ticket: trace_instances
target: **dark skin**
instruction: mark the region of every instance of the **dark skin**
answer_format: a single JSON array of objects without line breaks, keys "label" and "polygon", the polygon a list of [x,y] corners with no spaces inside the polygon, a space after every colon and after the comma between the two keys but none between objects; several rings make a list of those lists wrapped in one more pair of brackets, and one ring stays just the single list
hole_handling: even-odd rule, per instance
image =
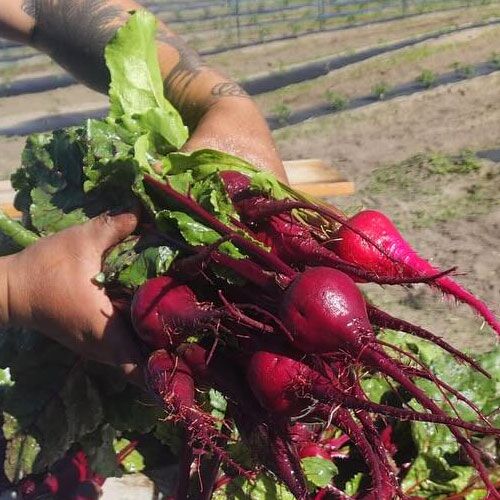
[{"label": "dark skin", "polygon": [[[12,324],[35,327],[85,357],[121,367],[126,374],[137,379],[140,357],[132,336],[114,310],[105,292],[93,283],[92,279],[100,270],[103,256],[108,249],[133,231],[137,222],[134,214],[115,216],[102,216],[78,227],[71,228],[39,242],[18,254],[0,259],[0,324]],[[204,63],[197,53],[163,23],[159,23],[157,41],[158,54],[166,95],[180,111],[191,132],[189,141],[183,146],[185,151],[213,148],[243,157],[259,168],[270,170],[286,182],[284,170],[265,120],[254,103],[236,83]],[[0,7],[0,35],[31,45],[45,52],[85,84],[101,92],[107,92],[109,75],[104,63],[104,47],[119,27],[125,23],[130,12],[143,8],[132,0],[9,0]]]}]

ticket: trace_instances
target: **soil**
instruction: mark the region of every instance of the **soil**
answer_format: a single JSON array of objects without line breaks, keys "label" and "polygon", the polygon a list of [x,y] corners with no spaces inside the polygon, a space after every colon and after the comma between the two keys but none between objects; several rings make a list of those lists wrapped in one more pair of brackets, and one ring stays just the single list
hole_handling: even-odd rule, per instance
[{"label": "soil", "polygon": [[397,20],[336,31],[302,36],[298,39],[279,41],[238,50],[221,53],[207,58],[210,63],[238,78],[279,69],[288,65],[326,56],[336,53],[347,53],[367,47],[387,43],[417,35],[468,23],[473,23],[483,20],[500,16],[500,7],[496,5],[491,5],[464,9],[460,9],[449,12],[430,13],[401,20]]},{"label": "soil", "polygon": [[500,25],[476,28],[447,35],[403,49],[389,52],[331,72],[326,76],[305,82],[285,87],[276,91],[256,96],[256,100],[265,114],[272,114],[277,105],[284,105],[294,110],[328,102],[328,93],[331,92],[346,99],[370,95],[377,85],[383,85],[388,89],[419,78],[424,70],[432,72],[435,77],[451,71],[454,67],[463,72],[470,71],[470,67],[493,58],[493,48],[500,38]]}]

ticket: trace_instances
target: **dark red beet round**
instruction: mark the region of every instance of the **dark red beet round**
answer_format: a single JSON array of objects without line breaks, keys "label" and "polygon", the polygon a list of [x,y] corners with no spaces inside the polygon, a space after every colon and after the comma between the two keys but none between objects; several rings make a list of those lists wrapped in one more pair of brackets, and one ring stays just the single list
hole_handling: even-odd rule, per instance
[{"label": "dark red beet round", "polygon": [[291,415],[297,414],[304,409],[305,405],[300,403],[297,397],[294,393],[294,382],[300,379],[301,372],[303,365],[292,359],[275,353],[263,351],[257,351],[252,356],[249,364],[247,368],[247,380],[255,396],[261,405],[269,411],[280,414]]},{"label": "dark red beet round", "polygon": [[207,365],[208,351],[199,345],[197,344],[185,344],[180,346],[177,351],[194,375],[197,382],[209,384],[211,380],[211,371]]},{"label": "dark red beet round", "polygon": [[333,352],[341,348],[352,348],[359,349],[363,337],[373,337],[374,335],[368,319],[365,301],[360,291],[352,279],[345,274],[335,269],[323,267],[317,267],[308,269],[297,276],[285,292],[279,312],[281,320],[294,337],[294,346],[301,351],[311,353],[320,353]]},{"label": "dark red beet round", "polygon": [[177,403],[191,408],[195,397],[195,389],[191,371],[187,365],[179,358],[171,354],[164,350],[159,350],[150,355],[148,362],[148,378],[155,392],[165,398],[175,397]]},{"label": "dark red beet round", "polygon": [[141,340],[154,349],[158,349],[175,346],[184,341],[186,337],[194,333],[193,326],[200,313],[200,307],[194,293],[187,285],[181,284],[169,276],[161,276],[148,281],[138,289],[133,298],[131,310],[133,326]]}]

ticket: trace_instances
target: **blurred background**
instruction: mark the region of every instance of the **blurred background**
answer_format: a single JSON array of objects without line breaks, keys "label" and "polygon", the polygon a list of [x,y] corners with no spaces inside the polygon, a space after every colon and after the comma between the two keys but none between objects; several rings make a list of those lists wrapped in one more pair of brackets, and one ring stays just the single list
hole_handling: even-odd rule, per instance
[{"label": "blurred background", "polygon": [[[141,2],[179,33],[211,64],[237,79],[256,101],[268,119],[284,160],[319,158],[357,185],[353,195],[328,199],[348,211],[365,207],[381,209],[394,219],[412,244],[444,269],[456,265],[465,274],[458,279],[500,312],[500,0],[299,0],[157,1]],[[44,55],[26,47],[0,40],[0,177],[6,180],[19,164],[26,134],[77,124],[87,117],[104,116],[108,99],[80,85]],[[421,287],[380,291],[376,286],[367,293],[392,312],[443,334],[459,347],[481,351],[491,345],[493,337],[464,306],[451,307]],[[104,498],[148,498],[142,494],[153,489],[148,480],[129,479],[125,486],[110,481]]]}]

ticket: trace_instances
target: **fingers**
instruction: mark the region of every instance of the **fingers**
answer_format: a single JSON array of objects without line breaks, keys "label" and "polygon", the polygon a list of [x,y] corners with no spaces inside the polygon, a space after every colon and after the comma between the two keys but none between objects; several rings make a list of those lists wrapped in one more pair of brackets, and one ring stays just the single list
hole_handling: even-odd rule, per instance
[{"label": "fingers", "polygon": [[135,229],[138,223],[138,215],[132,212],[120,213],[122,214],[112,215],[106,213],[99,216],[86,223],[85,228],[88,233],[89,237],[95,246],[103,251],[118,243],[132,233]]},{"label": "fingers", "polygon": [[143,357],[131,331],[116,311],[108,320],[104,327],[98,352],[94,359],[120,368],[126,379],[136,385],[140,386],[144,386],[143,368]]}]

